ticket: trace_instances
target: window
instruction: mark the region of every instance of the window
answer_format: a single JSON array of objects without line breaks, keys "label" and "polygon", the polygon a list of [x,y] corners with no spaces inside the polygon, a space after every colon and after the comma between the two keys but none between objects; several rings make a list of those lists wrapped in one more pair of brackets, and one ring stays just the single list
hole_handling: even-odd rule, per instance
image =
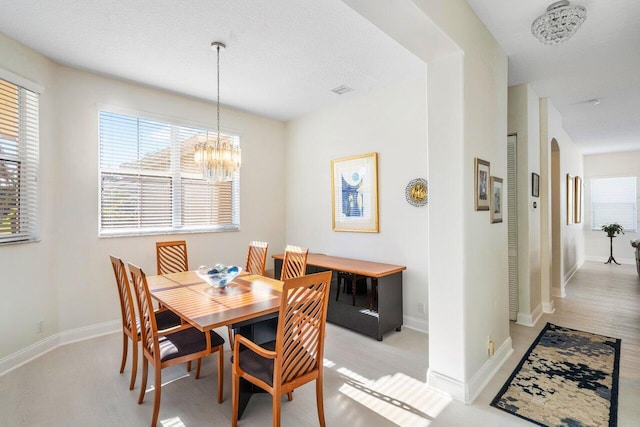
[{"label": "window", "polygon": [[[7,80],[0,78],[0,244],[9,242],[32,241],[39,239],[38,209],[39,129],[39,94],[10,81],[12,76]],[[2,72],[3,76],[11,73]]]},{"label": "window", "polygon": [[626,230],[633,231],[637,230],[637,216],[636,177],[617,177],[615,178],[598,178],[591,179],[591,191],[592,223],[591,225],[593,230],[600,230],[603,224],[618,223]]},{"label": "window", "polygon": [[[231,182],[210,182],[204,179],[193,158],[194,148],[197,143],[213,135],[213,131],[152,119],[136,117],[101,110],[99,114],[100,128],[99,154],[100,204],[99,232],[100,236],[135,234],[148,234],[174,232],[238,230],[239,226],[239,172]],[[239,144],[239,137],[221,134],[221,138],[228,138],[235,144]]]}]

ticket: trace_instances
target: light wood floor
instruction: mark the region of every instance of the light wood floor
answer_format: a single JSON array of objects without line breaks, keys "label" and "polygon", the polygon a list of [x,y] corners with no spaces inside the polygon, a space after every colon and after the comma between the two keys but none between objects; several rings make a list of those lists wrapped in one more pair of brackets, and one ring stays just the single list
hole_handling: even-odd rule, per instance
[{"label": "light wood floor", "polygon": [[[328,324],[325,377],[325,412],[328,426],[528,426],[532,424],[490,407],[489,403],[547,321],[569,327],[622,338],[619,413],[619,427],[640,426],[640,282],[634,266],[612,266],[587,261],[567,287],[567,298],[556,300],[556,314],[543,316],[534,329],[512,324],[511,331],[515,353],[471,406],[452,401],[425,388],[424,381],[427,368],[428,341],[426,335],[406,328],[402,332],[388,334],[382,343]],[[144,403],[138,406],[139,379],[133,392],[128,390],[130,364],[122,375],[118,373],[121,351],[121,335],[113,334],[57,348],[28,364],[0,377],[0,426],[148,426],[151,417],[153,393],[150,389]],[[225,401],[219,405],[215,401],[216,377],[215,358],[210,358],[204,364],[201,378],[197,381],[185,372],[184,365],[164,370],[160,424],[167,427],[196,426],[230,426],[230,351],[225,354]],[[282,426],[317,426],[314,386],[310,384],[296,390],[293,402],[283,401]],[[268,426],[271,419],[271,404],[269,395],[253,396],[239,426]],[[218,331],[226,337],[226,329]]]}]

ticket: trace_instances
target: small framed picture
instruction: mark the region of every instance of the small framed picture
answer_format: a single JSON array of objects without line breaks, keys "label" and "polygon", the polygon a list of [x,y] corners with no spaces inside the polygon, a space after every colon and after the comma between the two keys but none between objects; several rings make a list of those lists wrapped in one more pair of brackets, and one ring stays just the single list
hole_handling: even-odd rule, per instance
[{"label": "small framed picture", "polygon": [[539,178],[540,180],[539,174],[535,173],[532,173],[532,196],[535,197],[539,197]]},{"label": "small framed picture", "polygon": [[575,189],[574,176],[566,173],[566,222],[568,226],[574,224]]},{"label": "small framed picture", "polygon": [[378,212],[377,173],[377,152],[331,160],[332,225],[334,231],[365,232],[379,233]]},{"label": "small framed picture", "polygon": [[575,188],[575,192],[574,221],[577,225],[578,224],[582,223],[582,178],[576,176],[574,180]]},{"label": "small framed picture", "polygon": [[503,222],[503,179],[491,176],[490,181],[490,223],[499,223]]},{"label": "small framed picture", "polygon": [[490,167],[490,163],[475,157],[475,188],[474,192],[475,200],[475,210],[478,211],[489,210],[489,189]]}]

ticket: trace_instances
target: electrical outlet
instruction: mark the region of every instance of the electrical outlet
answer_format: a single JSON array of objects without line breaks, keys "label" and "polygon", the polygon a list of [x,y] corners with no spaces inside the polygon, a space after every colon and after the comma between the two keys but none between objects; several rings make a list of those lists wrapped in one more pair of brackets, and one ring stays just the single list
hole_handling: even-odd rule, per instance
[{"label": "electrical outlet", "polygon": [[36,322],[37,333],[39,334],[43,332],[43,325],[44,321],[42,320],[40,320]]},{"label": "electrical outlet", "polygon": [[425,307],[424,303],[418,303],[418,312],[424,314],[425,312]]}]

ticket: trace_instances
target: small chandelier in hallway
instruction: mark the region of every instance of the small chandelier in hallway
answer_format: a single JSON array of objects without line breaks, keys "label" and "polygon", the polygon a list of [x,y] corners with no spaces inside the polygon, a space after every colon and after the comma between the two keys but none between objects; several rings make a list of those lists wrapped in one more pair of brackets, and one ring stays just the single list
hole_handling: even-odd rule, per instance
[{"label": "small chandelier in hallway", "polygon": [[571,38],[586,19],[586,9],[581,6],[571,6],[569,1],[564,0],[555,2],[549,5],[546,12],[534,20],[531,27],[532,34],[540,41],[545,44],[550,45],[559,44]]},{"label": "small chandelier in hallway", "polygon": [[217,135],[211,142],[208,137],[204,142],[199,143],[195,146],[194,155],[194,162],[202,171],[203,177],[209,180],[218,181],[231,181],[235,172],[240,168],[241,162],[241,154],[240,147],[234,144],[231,138],[220,135],[220,51],[227,47],[222,42],[212,42],[211,47],[217,51]]}]

